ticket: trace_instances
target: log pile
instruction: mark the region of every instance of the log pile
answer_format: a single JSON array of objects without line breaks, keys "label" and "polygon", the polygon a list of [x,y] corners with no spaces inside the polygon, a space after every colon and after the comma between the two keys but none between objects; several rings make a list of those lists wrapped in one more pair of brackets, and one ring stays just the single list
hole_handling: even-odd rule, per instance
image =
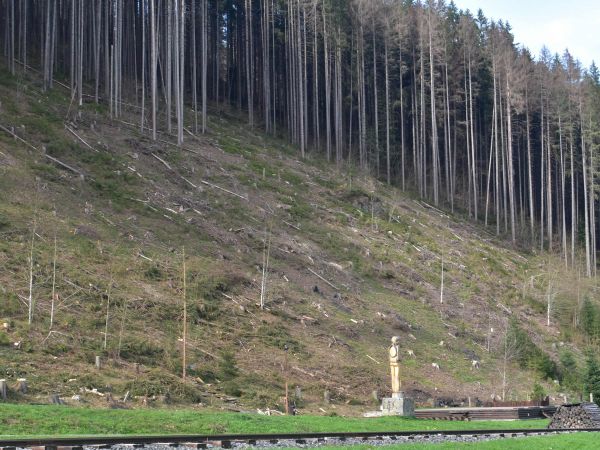
[{"label": "log pile", "polygon": [[569,404],[560,406],[552,418],[551,422],[548,427],[550,429],[575,429],[596,428],[600,428],[600,408],[594,403],[582,403],[578,404]]}]

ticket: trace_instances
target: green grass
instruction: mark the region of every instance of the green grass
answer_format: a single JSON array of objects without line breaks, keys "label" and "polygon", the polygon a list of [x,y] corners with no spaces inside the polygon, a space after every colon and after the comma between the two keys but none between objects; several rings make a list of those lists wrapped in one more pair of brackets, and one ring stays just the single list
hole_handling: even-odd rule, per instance
[{"label": "green grass", "polygon": [[[405,449],[478,449],[489,450],[522,449],[526,450],[543,449],[572,449],[574,450],[597,449],[600,433],[581,433],[579,434],[565,434],[554,436],[539,436],[523,438],[507,439],[474,443],[458,443],[452,442],[440,444],[406,444],[385,446],[386,450]],[[353,449],[363,450],[375,448],[380,448],[367,445],[352,446]],[[324,447],[329,450],[340,449],[344,449],[349,447],[332,447]]]},{"label": "green grass", "polygon": [[486,429],[513,428],[544,428],[547,424],[547,420],[536,420],[505,422],[488,422],[484,421],[468,422],[432,421],[391,417],[372,419],[314,416],[283,417],[190,410],[152,409],[118,410],[63,407],[59,406],[23,405],[8,404],[0,406],[0,436],[84,435],[157,434],[169,433],[176,434],[261,433],[325,432],[368,431],[425,430]]}]

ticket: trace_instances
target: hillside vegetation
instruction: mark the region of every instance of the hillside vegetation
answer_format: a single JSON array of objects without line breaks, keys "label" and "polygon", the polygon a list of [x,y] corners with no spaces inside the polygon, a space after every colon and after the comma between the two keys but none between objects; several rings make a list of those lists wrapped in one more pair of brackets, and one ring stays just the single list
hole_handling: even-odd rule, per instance
[{"label": "hillside vegetation", "polygon": [[[57,394],[74,405],[73,394],[97,405],[107,398],[81,391],[96,389],[120,399],[129,391],[132,405],[142,405],[144,396],[159,398],[154,404],[171,401],[246,409],[281,407],[286,369],[300,411],[359,413],[376,407],[373,390],[388,391],[387,345],[391,336],[399,334],[405,355],[402,365],[404,389],[425,406],[435,399],[487,401],[504,393],[506,399],[527,397],[537,381],[553,396],[578,390],[564,386],[564,374],[583,364],[581,350],[589,342],[559,318],[576,316],[587,293],[593,288],[551,256],[525,253],[464,220],[460,212],[450,214],[366,176],[349,164],[334,166],[311,154],[301,161],[286,142],[266,136],[244,124],[229,109],[211,109],[206,136],[187,136],[180,149],[169,135],[159,135],[156,143],[140,131],[134,115],[110,120],[104,106],[88,102],[75,110],[66,88],[45,92],[33,71],[14,77],[0,70],[0,318],[7,326],[0,333],[0,373],[13,385],[18,378],[28,378],[28,394],[10,393],[13,401],[46,401],[48,394]],[[187,380],[182,382],[183,252],[186,266],[187,336]],[[29,281],[32,272],[32,321],[28,324]],[[51,328],[52,286],[58,295]],[[94,368],[95,355],[103,357],[102,370]],[[264,284],[264,308],[260,308],[261,288]],[[324,390],[330,391],[331,403],[324,400]],[[547,326],[547,301],[552,305]]]}]

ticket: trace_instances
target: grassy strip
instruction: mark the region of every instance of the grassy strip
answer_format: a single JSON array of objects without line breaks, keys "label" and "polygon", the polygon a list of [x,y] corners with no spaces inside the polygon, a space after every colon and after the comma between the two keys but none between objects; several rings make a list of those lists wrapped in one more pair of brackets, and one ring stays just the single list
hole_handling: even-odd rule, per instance
[{"label": "grassy strip", "polygon": [[[600,433],[582,433],[580,434],[564,434],[556,436],[539,436],[523,438],[507,439],[503,439],[492,441],[473,443],[460,443],[452,442],[436,444],[405,444],[385,446],[385,450],[436,449],[434,450],[455,449],[504,450],[509,449],[514,450],[557,449],[575,449],[579,450],[598,449],[598,439],[600,439]],[[378,448],[382,448],[366,445],[358,445],[351,448],[358,450],[364,450]],[[346,449],[349,447],[324,447],[328,450]]]},{"label": "grassy strip", "polygon": [[62,407],[58,406],[0,404],[0,435],[7,436],[79,435],[162,434],[194,434],[249,433],[338,432],[422,430],[493,429],[545,428],[547,420],[505,421],[498,422],[478,421],[470,422],[422,420],[393,417],[375,418],[371,419],[315,416],[304,416],[288,417],[189,410],[155,409],[118,410]]}]

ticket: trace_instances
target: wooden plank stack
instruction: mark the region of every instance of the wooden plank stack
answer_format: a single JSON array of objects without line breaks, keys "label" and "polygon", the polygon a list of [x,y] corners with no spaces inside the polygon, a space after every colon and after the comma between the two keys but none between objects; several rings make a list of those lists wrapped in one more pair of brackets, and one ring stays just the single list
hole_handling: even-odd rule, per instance
[{"label": "wooden plank stack", "polygon": [[600,428],[600,408],[595,403],[587,403],[571,404],[561,405],[553,416],[548,428],[551,429],[575,429]]},{"label": "wooden plank stack", "polygon": [[445,408],[419,409],[415,410],[415,414],[416,418],[424,419],[443,420],[513,420],[536,419],[541,419],[552,416],[557,408],[553,406],[538,407],[485,407],[463,408]]}]

